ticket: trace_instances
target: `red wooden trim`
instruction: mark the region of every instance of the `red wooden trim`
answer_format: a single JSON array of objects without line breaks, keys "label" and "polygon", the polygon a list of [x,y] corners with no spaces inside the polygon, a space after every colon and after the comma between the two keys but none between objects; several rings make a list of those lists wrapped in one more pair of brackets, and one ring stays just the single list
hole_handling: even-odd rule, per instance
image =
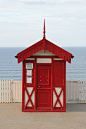
[{"label": "red wooden trim", "polygon": [[61,90],[58,96],[60,97],[61,94],[63,90],[61,87]]},{"label": "red wooden trim", "polygon": [[62,107],[62,105],[58,97],[58,102],[59,102],[61,109]]},{"label": "red wooden trim", "polygon": [[33,108],[34,108],[33,101],[32,103],[31,97],[33,93],[34,89],[34,87],[29,97],[31,103]]},{"label": "red wooden trim", "polygon": [[53,89],[54,91],[57,98],[57,99],[54,105],[53,110],[56,106],[57,102],[59,102],[61,109],[62,107],[62,105],[59,98],[60,98],[61,92],[62,94],[63,89],[62,88],[60,92],[58,96],[54,87]]},{"label": "red wooden trim", "polygon": [[28,103],[30,100],[29,96],[30,96],[28,92],[26,87],[24,87],[25,90],[27,94],[29,99],[28,99],[24,108],[26,108]]},{"label": "red wooden trim", "polygon": [[[71,53],[68,52],[65,50],[61,48],[59,46],[57,46],[49,41],[48,40],[46,40],[46,45],[48,45],[52,47],[52,53],[54,53],[55,55],[58,55],[60,58],[64,59],[64,58],[62,58],[63,57],[65,56],[66,57],[66,60],[65,61],[68,61],[70,64],[71,60],[69,61],[67,60],[67,58],[69,56],[71,57]],[[54,51],[58,50],[58,53]],[[57,54],[56,53],[57,53]],[[66,56],[65,56],[66,55]]]},{"label": "red wooden trim", "polygon": [[[27,60],[23,61],[25,62],[25,77],[24,75],[25,82],[24,86],[30,87],[34,87],[34,72],[35,60]],[[30,84],[27,83],[27,75],[26,71],[27,71],[26,67],[26,63],[33,63],[32,76],[32,83]]]},{"label": "red wooden trim", "polygon": [[34,88],[34,86],[32,91],[31,94],[29,94],[27,88],[25,86],[24,88],[27,94],[29,99],[28,100],[26,103],[25,108],[26,108],[29,101],[31,102],[32,108],[34,107],[33,103],[31,99],[32,93],[33,95]]},{"label": "red wooden trim", "polygon": [[37,71],[36,66],[36,59],[35,57],[34,69],[34,83],[35,93],[34,97],[35,95],[34,102],[34,110],[36,110],[36,86],[37,82],[35,81],[37,81],[36,77],[37,77],[36,73],[37,73],[36,69]]},{"label": "red wooden trim", "polygon": [[[60,98],[61,92],[62,94],[63,89],[62,88],[58,96],[58,101],[62,109],[62,105],[59,98]],[[64,100],[64,97],[63,98]]]},{"label": "red wooden trim", "polygon": [[[26,49],[17,54],[18,59],[18,63],[19,63],[25,59],[26,59],[27,56],[27,58],[34,54],[34,49],[37,53],[39,50],[40,45],[42,45],[43,40],[42,40],[38,42],[38,46],[37,44],[33,44],[36,46],[34,47],[32,47],[33,45],[30,47],[29,47]],[[25,55],[24,57],[22,56]],[[28,56],[28,54],[29,54],[29,55]]]},{"label": "red wooden trim", "polygon": [[[72,54],[58,46],[46,39],[46,44],[47,44],[54,47],[55,48],[58,50],[59,50],[71,55]],[[57,49],[57,48],[58,48],[59,49]]]},{"label": "red wooden trim", "polygon": [[64,85],[59,85],[57,86],[53,84],[53,88],[54,87],[60,88],[58,87],[64,88]]},{"label": "red wooden trim", "polygon": [[63,59],[64,60],[69,62],[70,64],[71,62],[71,56],[72,54],[63,49],[58,46],[57,46],[51,42],[47,40],[44,38],[43,39],[31,46],[17,54],[18,59],[18,63],[19,63],[28,57],[29,57],[37,52],[38,52],[43,49],[45,52],[45,49],[51,52],[57,56]]},{"label": "red wooden trim", "polygon": [[[37,107],[37,73],[38,75],[37,67],[37,63],[36,64],[35,62],[36,72],[36,93],[35,98],[36,96],[35,100],[36,98],[36,109]],[[37,62],[37,58],[36,57],[36,62]]]},{"label": "red wooden trim", "polygon": [[52,55],[48,56],[40,55],[42,56],[31,56],[31,58],[60,58],[56,56],[50,56]]},{"label": "red wooden trim", "polygon": [[53,64],[49,63],[36,63],[37,67],[39,64],[40,66],[45,65],[51,66]]},{"label": "red wooden trim", "polygon": [[[52,81],[53,77],[52,79],[53,75],[53,63],[54,61],[56,62],[57,60],[53,60],[53,58],[57,57],[55,56],[47,56],[49,57],[44,56],[41,58],[48,58],[48,57],[52,59],[52,63],[35,63],[37,62],[37,58],[35,55],[34,57],[32,56],[30,57],[35,58],[35,60],[31,60],[32,63],[34,63],[34,84],[31,86],[30,87],[34,87],[35,96],[34,101],[34,106],[32,100],[28,99],[29,100],[25,103],[29,104],[28,103],[30,100],[33,109],[32,109],[26,106],[28,105],[25,105],[24,107],[24,100],[25,102],[24,96],[25,98],[25,92],[23,87],[26,86],[24,87],[29,87],[27,83],[26,85],[25,82],[25,77],[24,79],[25,75],[25,64],[29,62],[27,61],[31,61],[29,60],[25,60],[22,65],[22,76],[23,74],[22,79],[22,111],[28,111],[26,110],[30,111],[41,112],[39,111],[47,112],[43,109],[38,109],[40,110],[36,109],[36,102],[37,96],[36,98],[37,92],[37,87],[36,89],[37,84],[36,80],[37,81],[36,77],[37,71],[37,66],[40,65],[50,65],[51,67],[51,77],[52,75],[51,80],[51,109],[48,111],[52,112],[56,111],[54,112],[62,111],[60,112],[65,111],[66,111],[66,61],[61,60],[59,61],[64,62],[64,79],[63,77],[64,81],[64,85],[62,86],[58,85],[60,86],[53,86],[52,82],[53,80]],[[62,105],[59,98],[61,94],[62,92],[62,91],[60,91],[60,95],[56,95],[59,97],[57,97],[58,99],[55,100],[57,101],[56,103],[55,101],[56,105],[58,101],[60,105],[61,110],[60,108],[59,110],[59,107],[53,107],[53,92],[53,88],[57,88],[55,87],[59,87],[63,88],[60,90],[63,90],[63,107],[62,106]],[[40,57],[39,55],[38,57]],[[23,83],[24,81],[24,85]],[[54,105],[55,106],[55,104]]]},{"label": "red wooden trim", "polygon": [[45,37],[43,37],[43,52],[45,52],[46,42]]},{"label": "red wooden trim", "polygon": [[18,53],[17,56],[20,56],[28,51],[28,52],[33,49],[37,47],[37,46],[42,44],[43,43],[43,39],[41,40],[29,47]]},{"label": "red wooden trim", "polygon": [[64,99],[63,104],[63,105],[66,112],[66,60],[64,63],[64,90],[63,94],[64,98],[63,101]]},{"label": "red wooden trim", "polygon": [[37,107],[37,109],[44,110],[45,109],[46,110],[50,110],[52,108],[50,107]]},{"label": "red wooden trim", "polygon": [[66,110],[64,108],[60,109],[62,108],[58,109],[55,108],[54,110],[49,110],[51,109],[48,110],[44,109],[46,110],[42,109],[35,109],[37,110],[29,109],[24,109],[23,112],[66,112]]},{"label": "red wooden trim", "polygon": [[51,70],[51,110],[53,110],[53,59],[52,57],[52,61]]},{"label": "red wooden trim", "polygon": [[[38,88],[36,89],[44,90],[45,88],[40,88],[42,89]],[[46,91],[47,90],[51,90],[51,88],[46,88]]]},{"label": "red wooden trim", "polygon": [[31,85],[33,84],[27,84],[29,83],[23,85],[26,87],[36,87],[34,85],[36,84]]},{"label": "red wooden trim", "polygon": [[37,52],[39,52],[39,45],[37,48]]},{"label": "red wooden trim", "polygon": [[24,62],[22,62],[22,110],[24,110]]},{"label": "red wooden trim", "polygon": [[58,96],[54,87],[53,89],[57,98],[53,108],[54,109],[58,101]]}]

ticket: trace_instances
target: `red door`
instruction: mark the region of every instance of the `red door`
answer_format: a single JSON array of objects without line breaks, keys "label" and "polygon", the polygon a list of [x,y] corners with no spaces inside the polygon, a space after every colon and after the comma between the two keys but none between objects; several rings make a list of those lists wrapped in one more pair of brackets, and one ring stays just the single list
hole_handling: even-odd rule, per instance
[{"label": "red door", "polygon": [[43,65],[39,65],[37,68],[37,108],[46,109],[50,109],[51,105],[51,66],[47,65],[48,66]]}]

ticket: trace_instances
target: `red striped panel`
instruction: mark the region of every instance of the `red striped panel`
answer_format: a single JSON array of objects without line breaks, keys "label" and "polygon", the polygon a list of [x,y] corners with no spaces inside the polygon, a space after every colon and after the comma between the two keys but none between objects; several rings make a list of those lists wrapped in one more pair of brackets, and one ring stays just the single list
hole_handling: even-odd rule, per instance
[{"label": "red striped panel", "polygon": [[58,56],[58,50],[56,50],[56,56]]},{"label": "red striped panel", "polygon": [[40,45],[40,49],[38,50],[42,50],[42,45]]},{"label": "red striped panel", "polygon": [[49,47],[47,43],[46,48],[48,51],[49,49]]},{"label": "red striped panel", "polygon": [[34,48],[34,55],[36,52],[36,48]]},{"label": "red striped panel", "polygon": [[31,55],[33,55],[33,50],[31,50]]},{"label": "red striped panel", "polygon": [[27,54],[28,59],[30,56],[30,50]]},{"label": "red striped panel", "polygon": [[37,52],[39,52],[39,45],[37,48]]},{"label": "red striped panel", "polygon": [[[43,49],[43,47],[47,49],[47,50],[51,52],[60,58],[62,58],[64,60],[69,62],[70,64],[71,60],[71,53],[68,52],[58,46],[57,46],[51,42],[45,39],[44,41],[43,39],[41,40],[35,44],[29,47],[21,52],[17,54],[18,60],[19,63],[25,59],[30,57],[32,55],[36,53],[37,52],[38,52]],[[43,45],[43,41],[45,45],[44,47]]]},{"label": "red striped panel", "polygon": [[49,46],[49,50],[51,53],[52,49],[51,46]]},{"label": "red striped panel", "polygon": [[55,50],[52,46],[52,53],[55,54]]}]

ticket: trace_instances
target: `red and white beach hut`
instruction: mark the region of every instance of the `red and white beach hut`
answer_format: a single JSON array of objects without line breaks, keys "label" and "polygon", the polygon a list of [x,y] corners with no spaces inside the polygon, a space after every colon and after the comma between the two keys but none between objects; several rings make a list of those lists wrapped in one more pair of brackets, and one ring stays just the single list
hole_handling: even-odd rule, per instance
[{"label": "red and white beach hut", "polygon": [[71,58],[73,58],[73,55],[46,39],[45,34],[45,20],[44,22],[43,39],[24,50],[18,53],[15,57],[18,58],[18,63],[22,62],[22,111],[25,112],[36,112],[40,111],[59,112],[65,112],[66,110],[66,61],[69,63],[71,63]]}]

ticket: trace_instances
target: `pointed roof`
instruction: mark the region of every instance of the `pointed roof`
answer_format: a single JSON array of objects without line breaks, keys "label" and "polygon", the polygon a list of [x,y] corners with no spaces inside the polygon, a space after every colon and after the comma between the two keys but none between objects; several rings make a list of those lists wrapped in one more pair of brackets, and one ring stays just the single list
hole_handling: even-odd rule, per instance
[{"label": "pointed roof", "polygon": [[18,55],[14,57],[18,58],[18,63],[21,63],[19,62],[26,60],[24,59],[28,58],[37,52],[40,52],[38,51],[43,50],[44,53],[46,49],[47,51],[48,49],[48,51],[53,53],[54,54],[58,57],[63,59],[63,60],[68,62],[71,63],[71,58],[75,57],[70,53],[63,49],[53,43],[46,39],[45,38],[45,18],[44,20],[44,26],[43,35],[43,39],[29,47],[22,51],[17,54]]}]

